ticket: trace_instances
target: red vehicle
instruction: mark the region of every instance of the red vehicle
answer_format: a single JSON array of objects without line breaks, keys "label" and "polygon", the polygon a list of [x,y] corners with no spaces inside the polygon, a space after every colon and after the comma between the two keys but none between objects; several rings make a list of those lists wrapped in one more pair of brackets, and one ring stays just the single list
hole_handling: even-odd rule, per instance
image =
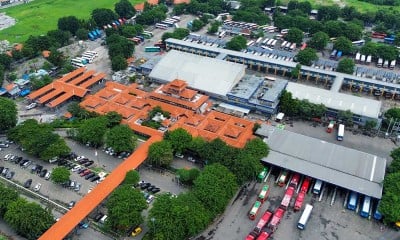
[{"label": "red vehicle", "polygon": [[257,236],[258,235],[254,235],[254,234],[252,231],[246,238],[245,240],[255,240]]},{"label": "red vehicle", "polygon": [[154,46],[159,47],[163,49],[167,49],[166,48],[165,42],[164,44],[162,41],[160,41],[156,43],[155,42]]},{"label": "red vehicle", "polygon": [[303,202],[305,197],[305,193],[304,192],[300,192],[297,197],[295,202],[294,209],[295,211],[299,211],[301,209],[302,205]]},{"label": "red vehicle", "polygon": [[278,207],[273,216],[268,226],[269,229],[273,232],[275,232],[285,212],[285,210],[279,207]]},{"label": "red vehicle", "polygon": [[370,37],[374,38],[383,39],[388,35],[386,33],[372,32],[372,36]]},{"label": "red vehicle", "polygon": [[270,233],[263,231],[257,239],[258,240],[266,240],[272,235]]},{"label": "red vehicle", "polygon": [[267,223],[268,223],[272,216],[273,215],[272,212],[271,212],[267,210],[261,218],[254,229],[253,232],[254,233],[257,235],[258,235],[262,232],[261,231]]},{"label": "red vehicle", "polygon": [[303,43],[300,49],[300,50],[304,50],[307,46],[307,43]]},{"label": "red vehicle", "polygon": [[300,192],[307,193],[308,189],[310,185],[311,179],[310,177],[305,177],[305,178],[302,184]]},{"label": "red vehicle", "polygon": [[295,190],[291,185],[286,191],[284,196],[281,202],[281,206],[280,207],[286,211],[289,206],[291,200],[295,191]]},{"label": "red vehicle", "polygon": [[290,184],[290,186],[292,186],[296,189],[299,183],[300,179],[300,174],[296,173],[295,173],[292,178]]},{"label": "red vehicle", "polygon": [[88,169],[86,170],[79,175],[82,177],[88,175],[88,174],[92,172],[90,171],[92,170]]}]

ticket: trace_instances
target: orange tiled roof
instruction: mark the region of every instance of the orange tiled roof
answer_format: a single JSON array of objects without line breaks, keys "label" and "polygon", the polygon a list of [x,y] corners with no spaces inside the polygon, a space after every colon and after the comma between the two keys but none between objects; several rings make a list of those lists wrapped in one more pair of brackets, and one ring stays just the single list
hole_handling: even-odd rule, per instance
[{"label": "orange tiled roof", "polygon": [[[142,3],[136,4],[134,7],[136,11],[143,11],[144,9],[145,4],[143,1]],[[147,3],[151,5],[158,5],[159,1],[160,0],[147,0]]]},{"label": "orange tiled roof", "polygon": [[17,51],[21,51],[23,48],[23,44],[19,44],[21,43],[17,44],[14,46],[15,51],[16,50]]},{"label": "orange tiled roof", "polygon": [[51,52],[47,50],[43,50],[45,51],[42,51],[42,55],[44,58],[48,58],[49,57]]},{"label": "orange tiled roof", "polygon": [[190,0],[174,0],[173,3],[175,5],[185,3],[185,4],[189,4],[190,2]]},{"label": "orange tiled roof", "polygon": [[72,114],[68,111],[66,112],[65,113],[63,116],[68,119],[71,118],[72,118]]},{"label": "orange tiled roof", "polygon": [[11,83],[9,84],[4,88],[9,92],[12,91],[16,86],[17,85],[13,83]]}]

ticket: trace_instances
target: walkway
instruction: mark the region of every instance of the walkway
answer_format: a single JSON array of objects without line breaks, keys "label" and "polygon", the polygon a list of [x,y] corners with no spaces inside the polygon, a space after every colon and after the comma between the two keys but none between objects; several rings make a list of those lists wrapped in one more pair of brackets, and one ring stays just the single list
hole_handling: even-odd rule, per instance
[{"label": "walkway", "polygon": [[102,183],[101,183],[77,203],[74,207],[40,237],[39,240],[49,240],[62,239],[66,236],[91,212],[124,180],[127,171],[137,168],[147,157],[149,147],[153,143],[162,140],[162,137],[158,136],[153,136],[144,143],[127,159],[123,162],[109,175],[105,179]]}]

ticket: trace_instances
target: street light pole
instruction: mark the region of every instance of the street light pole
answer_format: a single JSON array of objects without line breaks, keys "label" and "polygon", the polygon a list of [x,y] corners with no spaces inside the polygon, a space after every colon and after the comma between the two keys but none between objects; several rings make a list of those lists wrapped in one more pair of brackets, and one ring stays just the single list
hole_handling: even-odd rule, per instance
[{"label": "street light pole", "polygon": [[156,219],[153,217],[149,220],[151,220],[153,227],[154,231],[153,229],[154,232],[154,236],[156,233],[155,223]]}]

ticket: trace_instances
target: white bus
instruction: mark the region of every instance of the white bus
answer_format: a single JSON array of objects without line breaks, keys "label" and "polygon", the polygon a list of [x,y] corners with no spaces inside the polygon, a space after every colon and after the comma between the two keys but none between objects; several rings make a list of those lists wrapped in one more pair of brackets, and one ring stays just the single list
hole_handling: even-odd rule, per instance
[{"label": "white bus", "polygon": [[290,46],[289,51],[294,51],[296,48],[296,43],[294,43]]},{"label": "white bus", "polygon": [[72,64],[76,63],[77,64],[81,64],[85,65],[83,64],[87,61],[86,60],[79,57],[72,59],[71,62]]},{"label": "white bus", "polygon": [[381,58],[379,58],[377,64],[378,69],[379,68],[382,67],[383,61],[383,59]]},{"label": "white bus", "polygon": [[155,26],[156,28],[163,29],[168,29],[168,26],[166,24],[156,23]]},{"label": "white bus", "polygon": [[396,64],[396,60],[392,60],[389,67],[392,71],[393,70]]},{"label": "white bus", "polygon": [[311,214],[313,207],[312,205],[308,204],[306,204],[305,208],[298,222],[297,227],[302,230],[305,229],[307,223],[311,215]]},{"label": "white bus", "polygon": [[269,38],[267,38],[263,40],[262,43],[262,44],[266,44],[269,40]]},{"label": "white bus", "polygon": [[275,39],[271,39],[267,42],[267,46],[270,46],[274,40]]},{"label": "white bus", "polygon": [[152,32],[148,31],[143,31],[143,33],[150,35],[152,38],[154,35]]},{"label": "white bus", "polygon": [[180,21],[182,19],[178,16],[173,16],[172,19],[174,19],[178,21]]},{"label": "white bus", "polygon": [[91,55],[97,57],[98,55],[98,53],[94,51],[86,51],[82,54],[86,54]]},{"label": "white bus", "polygon": [[277,40],[273,40],[272,44],[271,42],[271,47],[274,48],[277,42]]},{"label": "white bus", "polygon": [[221,38],[225,37],[226,33],[226,31],[222,31],[218,36],[220,38]]},{"label": "white bus", "polygon": [[322,187],[323,182],[321,180],[317,179],[314,185],[313,189],[313,193],[318,195],[319,194],[320,194]]},{"label": "white bus", "polygon": [[92,63],[94,59],[94,57],[92,57],[89,55],[82,55],[82,57],[85,61],[86,59],[88,63]]},{"label": "white bus", "polygon": [[366,218],[370,217],[369,216],[371,204],[371,197],[367,196],[365,196],[364,199],[361,211],[360,212],[360,216]]},{"label": "white bus", "polygon": [[286,47],[285,45],[285,50],[289,50],[290,46],[292,45],[291,42],[287,42]]},{"label": "white bus", "polygon": [[285,47],[287,43],[287,41],[285,41],[281,44],[281,48],[285,48]]},{"label": "white bus", "polygon": [[250,40],[252,41],[247,42],[247,46],[252,46],[250,45],[254,44],[254,41]]},{"label": "white bus", "polygon": [[372,56],[370,55],[368,55],[366,61],[367,64],[370,64],[372,60]]},{"label": "white bus", "polygon": [[85,68],[87,67],[84,65],[85,64],[75,62],[71,62],[71,65],[76,68],[86,67]]},{"label": "white bus", "polygon": [[337,136],[337,140],[339,141],[343,141],[344,136],[344,132],[345,126],[343,124],[339,124],[338,132]]},{"label": "white bus", "polygon": [[361,54],[358,52],[357,51],[355,59],[356,61],[360,61]]},{"label": "white bus", "polygon": [[262,41],[262,37],[259,37],[256,41],[257,45],[258,44]]}]

